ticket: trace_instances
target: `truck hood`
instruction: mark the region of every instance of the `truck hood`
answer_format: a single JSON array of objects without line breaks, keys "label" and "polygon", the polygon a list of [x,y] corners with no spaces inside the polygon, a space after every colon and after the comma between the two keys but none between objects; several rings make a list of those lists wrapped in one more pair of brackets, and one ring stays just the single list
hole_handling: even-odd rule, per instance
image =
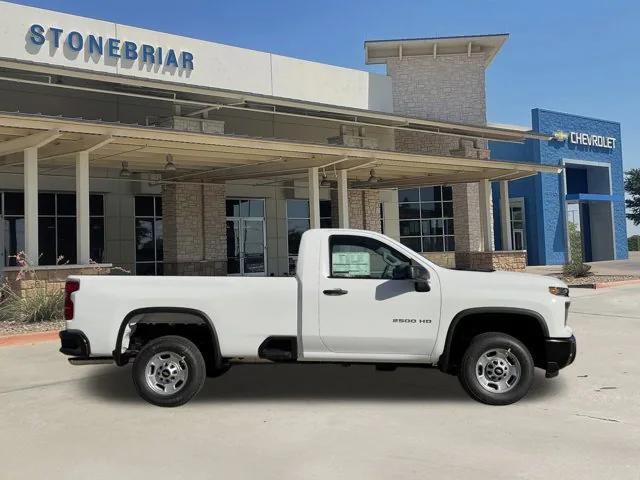
[{"label": "truck hood", "polygon": [[507,286],[511,288],[518,287],[528,288],[535,287],[549,287],[553,286],[562,287],[567,287],[566,283],[557,278],[550,276],[541,275],[517,272],[497,271],[487,272],[455,270],[445,270],[448,278],[454,282],[458,279],[462,279],[463,275],[466,281],[471,281],[481,283],[483,287],[498,286]]}]

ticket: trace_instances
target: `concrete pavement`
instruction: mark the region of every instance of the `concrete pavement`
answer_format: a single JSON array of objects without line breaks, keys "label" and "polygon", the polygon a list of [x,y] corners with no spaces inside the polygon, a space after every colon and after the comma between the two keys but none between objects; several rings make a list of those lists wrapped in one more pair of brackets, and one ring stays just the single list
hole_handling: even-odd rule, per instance
[{"label": "concrete pavement", "polygon": [[430,370],[404,368],[394,372],[377,372],[371,367],[273,365],[236,367],[219,379],[208,379],[198,398],[178,409],[156,408],[138,399],[131,382],[130,369],[107,366],[72,367],[57,351],[57,343],[0,348],[0,478],[97,479],[161,478],[362,479],[416,478],[533,479],[564,478],[640,479],[640,285],[597,291],[571,291],[574,298],[570,320],[578,339],[578,359],[555,379],[546,380],[540,374],[528,398],[509,407],[490,407],[468,400],[455,378]]}]

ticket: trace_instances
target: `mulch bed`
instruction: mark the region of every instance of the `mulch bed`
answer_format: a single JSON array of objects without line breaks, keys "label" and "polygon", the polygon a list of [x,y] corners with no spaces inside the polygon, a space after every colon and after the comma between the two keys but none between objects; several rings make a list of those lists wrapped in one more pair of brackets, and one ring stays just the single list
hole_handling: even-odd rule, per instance
[{"label": "mulch bed", "polygon": [[65,322],[61,320],[47,322],[29,323],[10,321],[4,321],[0,322],[0,336],[14,335],[30,333],[53,331],[58,331],[64,328]]},{"label": "mulch bed", "polygon": [[573,277],[566,277],[560,274],[550,275],[562,280],[569,286],[584,286],[605,283],[621,282],[623,281],[636,280],[640,279],[640,277],[631,275],[589,275],[582,277],[575,278]]}]

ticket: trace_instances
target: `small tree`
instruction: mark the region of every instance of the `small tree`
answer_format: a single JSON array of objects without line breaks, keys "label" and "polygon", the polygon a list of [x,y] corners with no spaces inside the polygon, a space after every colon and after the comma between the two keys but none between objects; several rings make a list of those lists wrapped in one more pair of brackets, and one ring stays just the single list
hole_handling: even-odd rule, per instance
[{"label": "small tree", "polygon": [[628,219],[632,221],[636,225],[640,225],[640,167],[627,171],[624,183],[625,190],[630,197],[624,201],[628,210],[626,215]]},{"label": "small tree", "polygon": [[568,262],[563,267],[563,273],[565,276],[580,277],[588,275],[591,267],[583,262],[582,242],[581,233],[574,222],[568,222],[569,244],[569,253],[570,257]]}]

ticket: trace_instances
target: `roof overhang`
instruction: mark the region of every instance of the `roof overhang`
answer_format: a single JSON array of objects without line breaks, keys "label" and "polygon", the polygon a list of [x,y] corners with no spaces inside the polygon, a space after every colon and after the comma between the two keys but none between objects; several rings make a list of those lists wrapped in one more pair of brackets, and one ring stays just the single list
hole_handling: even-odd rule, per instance
[{"label": "roof overhang", "polygon": [[[466,124],[403,116],[397,114],[337,106],[229,90],[188,86],[172,82],[143,80],[138,78],[100,73],[94,73],[66,68],[53,67],[37,64],[4,60],[0,59],[0,68],[10,69],[5,72],[0,71],[0,81],[31,85],[40,85],[46,88],[105,94],[103,95],[134,97],[181,105],[186,115],[205,110],[221,109],[322,120],[343,124],[376,127],[499,141],[518,142],[528,139],[549,140],[550,135],[528,130],[499,126]],[[70,81],[54,83],[45,78],[19,76],[20,71],[32,72],[42,75],[66,76]]]},{"label": "roof overhang", "polygon": [[[42,132],[56,132],[59,136],[39,149],[41,174],[51,174],[75,166],[73,154],[86,145],[92,147],[89,154],[92,167],[120,168],[121,162],[126,161],[130,170],[142,173],[163,173],[167,155],[171,154],[178,171],[163,175],[164,182],[220,182],[249,179],[287,180],[297,177],[306,177],[308,168],[317,167],[327,174],[328,180],[334,180],[333,172],[346,169],[352,186],[366,188],[392,188],[401,186],[467,183],[483,180],[512,180],[540,173],[559,173],[561,168],[536,164],[368,149],[276,139],[270,139],[218,134],[207,134],[179,131],[155,127],[147,127],[34,115],[0,113],[0,150],[3,143]],[[0,163],[0,170],[21,169],[22,159],[19,155],[8,155]],[[372,168],[381,181],[374,184],[366,183]]]},{"label": "roof overhang", "polygon": [[440,55],[482,55],[486,58],[485,65],[489,65],[501,47],[508,38],[509,34],[493,34],[489,35],[461,36],[380,40],[365,41],[365,55],[367,64],[385,64],[389,58],[401,58],[405,56],[432,56],[436,58]]}]

